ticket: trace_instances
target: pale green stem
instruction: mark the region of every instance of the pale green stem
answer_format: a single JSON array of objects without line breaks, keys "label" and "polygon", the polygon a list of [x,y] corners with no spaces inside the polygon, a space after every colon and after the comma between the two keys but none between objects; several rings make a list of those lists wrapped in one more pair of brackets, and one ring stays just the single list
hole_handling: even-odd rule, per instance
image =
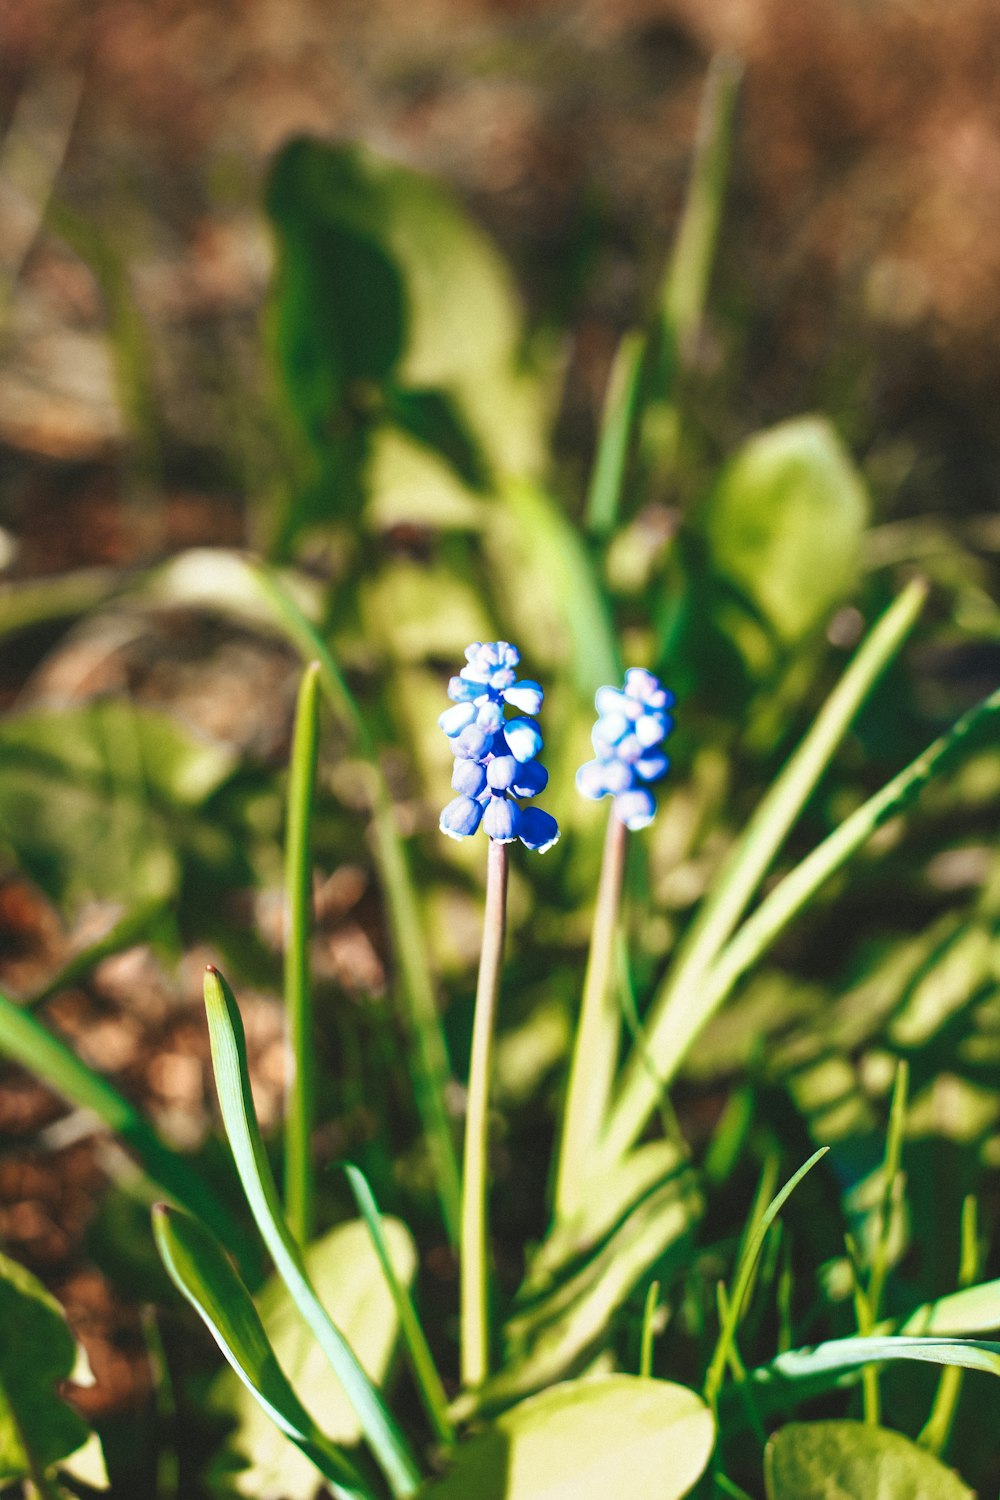
[{"label": "pale green stem", "polygon": [[628,831],[611,806],[586,973],[563,1118],[555,1197],[556,1218],[568,1218],[579,1205],[581,1190],[594,1164],[593,1157],[602,1132],[617,1065],[620,1037],[620,1011],[613,984],[614,948],[621,904]]},{"label": "pale green stem", "polygon": [[502,957],[505,939],[508,856],[507,846],[490,839],[489,843],[484,930],[477,987],[469,1075],[464,1149],[460,1249],[461,1354],[462,1383],[468,1390],[481,1386],[489,1373],[489,1280],[487,1210],[488,1163],[488,1100]]},{"label": "pale green stem", "polygon": [[310,1154],[315,1105],[315,1047],[309,953],[313,901],[310,833],[318,753],[320,669],[318,661],[307,666],[300,684],[295,719],[288,794],[285,861],[286,928],[284,962],[284,990],[290,1074],[287,1094],[284,1161],[284,1188],[286,1217],[291,1231],[300,1245],[307,1244],[312,1235],[314,1188]]},{"label": "pale green stem", "polygon": [[[920,1445],[940,1459],[947,1447],[964,1380],[964,1370],[956,1366],[948,1366],[942,1373],[929,1417],[917,1440]],[[977,1200],[970,1194],[963,1201],[961,1224],[961,1256],[958,1280],[959,1289],[969,1286],[976,1281],[980,1271],[980,1255],[977,1234]]]}]

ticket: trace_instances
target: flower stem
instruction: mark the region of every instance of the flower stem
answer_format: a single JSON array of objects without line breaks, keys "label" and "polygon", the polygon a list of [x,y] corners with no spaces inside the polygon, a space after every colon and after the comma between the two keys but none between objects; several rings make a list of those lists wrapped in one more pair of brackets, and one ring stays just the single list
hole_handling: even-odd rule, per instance
[{"label": "flower stem", "polygon": [[615,946],[624,876],[628,830],[612,809],[609,818],[593,927],[563,1119],[556,1189],[556,1217],[565,1218],[578,1207],[581,1187],[593,1165],[592,1156],[602,1134],[618,1058],[621,1019],[612,981]]},{"label": "flower stem", "polygon": [[487,1233],[487,1193],[488,1099],[501,965],[505,938],[508,865],[508,846],[489,839],[484,931],[477,987],[469,1075],[464,1149],[460,1253],[461,1306],[461,1371],[463,1384],[472,1390],[483,1383],[489,1371],[489,1286]]}]

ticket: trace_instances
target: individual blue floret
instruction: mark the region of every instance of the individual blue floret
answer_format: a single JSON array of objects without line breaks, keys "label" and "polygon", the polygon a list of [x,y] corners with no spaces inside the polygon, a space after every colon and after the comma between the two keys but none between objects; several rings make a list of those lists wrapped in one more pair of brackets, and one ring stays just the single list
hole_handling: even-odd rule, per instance
[{"label": "individual blue floret", "polygon": [[674,726],[670,712],[676,698],[651,672],[635,667],[626,672],[623,688],[602,686],[594,698],[598,716],[591,735],[597,757],[578,768],[576,786],[582,795],[593,800],[612,795],[615,815],[632,831],[647,826],[655,816],[656,802],[648,784],[660,780],[669,770],[669,760],[660,747]]},{"label": "individual blue floret", "polygon": [[[466,665],[449,681],[448,694],[453,704],[439,716],[438,724],[449,738],[455,761],[451,785],[458,795],[443,811],[440,822],[441,831],[457,840],[474,834],[480,825],[495,842],[507,843],[519,838],[529,848],[542,853],[559,839],[557,821],[539,808],[521,808],[515,798],[532,798],[545,788],[549,776],[537,759],[544,745],[537,719],[543,700],[543,690],[537,682],[518,678],[519,652],[509,642],[475,643],[466,649]],[[515,717],[505,718],[508,706]]]}]

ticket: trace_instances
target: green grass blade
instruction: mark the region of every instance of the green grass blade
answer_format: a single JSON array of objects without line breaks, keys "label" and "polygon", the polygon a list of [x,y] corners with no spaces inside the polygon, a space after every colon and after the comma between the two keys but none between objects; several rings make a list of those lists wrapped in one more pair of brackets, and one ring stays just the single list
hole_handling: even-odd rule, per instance
[{"label": "green grass blade", "polygon": [[888,1272],[894,1212],[902,1182],[901,1178],[903,1141],[907,1105],[909,1072],[906,1060],[900,1060],[897,1065],[889,1116],[883,1174],[883,1189],[867,1296],[872,1324],[877,1324],[886,1277]]},{"label": "green grass blade", "polygon": [[[689,1044],[707,1017],[705,1001],[705,976],[731,935],[864,701],[912,629],[926,596],[926,585],[915,580],[904,590],[867,637],[823,707],[814,724],[752,816],[691,927],[646,1020],[647,1048],[663,1084],[667,1083]],[[636,1140],[656,1106],[656,1089],[645,1060],[634,1052],[629,1057],[616,1104],[612,1108],[607,1139],[608,1154],[619,1158]]]},{"label": "green grass blade", "polygon": [[252,1298],[218,1241],[195,1219],[157,1203],[153,1210],[153,1230],[161,1259],[174,1284],[201,1317],[235,1373],[282,1432],[306,1454],[332,1486],[338,1500],[373,1500],[369,1491],[349,1461],[337,1452],[304,1408],[277,1361]]},{"label": "green grass blade", "polygon": [[90,1067],[28,1011],[0,993],[0,1052],[28,1069],[73,1106],[91,1112],[134,1153],[151,1184],[202,1219],[229,1245],[240,1248],[246,1243],[243,1233],[220,1204],[217,1193],[182,1155],[166,1146],[146,1118],[110,1082]]},{"label": "green grass blade", "polygon": [[315,1105],[315,1049],[309,955],[313,903],[310,835],[319,739],[319,663],[311,662],[303,674],[297,700],[289,778],[285,860],[286,923],[284,965],[284,994],[292,1072],[286,1105],[284,1198],[289,1227],[301,1246],[312,1238],[314,1186],[310,1150]]},{"label": "green grass blade", "polygon": [[241,1181],[256,1222],[282,1280],[327,1357],[355,1409],[366,1438],[397,1500],[405,1500],[417,1491],[420,1474],[399,1429],[344,1338],[328,1316],[311,1283],[300,1252],[286,1224],[253,1107],[242,1021],[233,994],[219,970],[208,968],[204,987],[214,1072],[223,1119]]},{"label": "green grass blade", "polygon": [[949,732],[936,741],[878,793],[866,801],[780,882],[739,930],[711,970],[701,998],[704,1014],[698,1026],[713,1013],[741,976],[752,966],[823,885],[886,821],[904,812],[929,782],[942,773],[975,743],[978,736],[1000,713],[1000,690],[963,715]]},{"label": "green grass blade", "polygon": [[447,1412],[447,1397],[408,1290],[400,1281],[393,1266],[379,1210],[369,1184],[361,1171],[352,1164],[345,1164],[345,1171],[360,1214],[365,1223],[396,1308],[417,1388],[436,1436],[443,1443],[450,1446],[454,1441],[454,1431]]},{"label": "green grass blade", "polygon": [[718,54],[711,61],[702,101],[692,174],[681,220],[666,270],[661,293],[661,319],[676,347],[682,349],[696,331],[703,316],[710,274],[718,237],[728,173],[736,99],[743,67],[733,55]]},{"label": "green grass blade", "polygon": [[[957,1367],[948,1367],[942,1373],[929,1416],[917,1440],[919,1444],[937,1457],[941,1457],[947,1448],[964,1380],[964,1371]],[[961,1247],[957,1299],[968,1295],[979,1274],[981,1260],[977,1233],[978,1207],[976,1198],[968,1194],[963,1201],[961,1219]]]},{"label": "green grass blade", "polygon": [[767,1365],[752,1371],[749,1379],[756,1385],[775,1385],[796,1381],[809,1382],[821,1377],[835,1384],[836,1378],[875,1362],[907,1360],[978,1370],[1000,1376],[1000,1343],[952,1338],[923,1338],[898,1336],[853,1337],[825,1342],[814,1347],[795,1350],[779,1355]]},{"label": "green grass blade", "polygon": [[619,515],[628,462],[639,405],[646,341],[640,333],[631,330],[621,338],[611,369],[586,504],[586,529],[593,537],[604,538],[614,531]]},{"label": "green grass blade", "polygon": [[650,1283],[645,1300],[642,1323],[640,1349],[639,1376],[651,1379],[653,1366],[653,1347],[656,1329],[655,1324],[660,1291],[660,1282],[655,1280]]},{"label": "green grass blade", "polygon": [[561,1125],[555,1192],[556,1217],[563,1220],[571,1216],[586,1192],[596,1147],[602,1134],[619,1051],[620,1011],[613,981],[613,968],[629,836],[627,828],[611,807],[609,815],[590,942]]},{"label": "green grass blade", "polygon": [[655,472],[667,469],[676,450],[678,431],[678,375],[702,321],[727,184],[736,97],[742,70],[736,58],[718,54],[710,65],[700,109],[691,177],[681,218],[663,276],[655,325],[653,355],[646,377],[646,400],[641,419],[641,449],[646,465]]},{"label": "green grass blade", "polygon": [[735,1274],[732,1293],[725,1301],[725,1317],[706,1377],[704,1391],[706,1401],[714,1410],[742,1311],[768,1231],[795,1188],[827,1152],[828,1148],[823,1147],[813,1154],[788,1181],[760,1215],[742,1250]]},{"label": "green grass blade", "polygon": [[332,707],[352,728],[359,750],[371,768],[373,788],[373,827],[375,851],[413,1042],[413,1075],[417,1104],[434,1165],[436,1185],[445,1225],[453,1244],[457,1242],[461,1199],[461,1187],[457,1155],[445,1098],[452,1074],[437,1005],[416,890],[403,839],[399,832],[391,795],[379,762],[377,748],[327,646],[272,570],[252,563],[248,571],[288,637],[306,659],[318,661],[319,682]]}]

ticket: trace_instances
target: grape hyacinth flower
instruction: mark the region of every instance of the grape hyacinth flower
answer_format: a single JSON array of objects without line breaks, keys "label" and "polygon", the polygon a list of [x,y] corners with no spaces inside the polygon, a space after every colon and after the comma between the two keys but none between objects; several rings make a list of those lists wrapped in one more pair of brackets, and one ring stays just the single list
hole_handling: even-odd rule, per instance
[{"label": "grape hyacinth flower", "polygon": [[612,795],[615,815],[632,832],[652,823],[657,804],[648,784],[661,780],[670,766],[661,746],[674,725],[668,710],[674,706],[674,695],[651,673],[638,667],[627,670],[623,690],[607,685],[597,691],[595,702],[599,717],[591,735],[597,757],[578,768],[576,786],[583,796],[595,800]]},{"label": "grape hyacinth flower", "polygon": [[[466,665],[449,681],[448,694],[454,704],[440,715],[438,724],[449,738],[455,759],[451,785],[457,795],[441,813],[440,828],[448,836],[459,840],[475,834],[481,825],[491,840],[504,845],[519,839],[527,848],[543,853],[559,839],[557,820],[536,806],[521,807],[517,799],[531,799],[545,788],[549,776],[537,759],[544,743],[536,720],[544,695],[539,683],[516,677],[520,653],[509,642],[473,643],[466,651]],[[506,709],[513,709],[515,717],[506,718]]]}]

